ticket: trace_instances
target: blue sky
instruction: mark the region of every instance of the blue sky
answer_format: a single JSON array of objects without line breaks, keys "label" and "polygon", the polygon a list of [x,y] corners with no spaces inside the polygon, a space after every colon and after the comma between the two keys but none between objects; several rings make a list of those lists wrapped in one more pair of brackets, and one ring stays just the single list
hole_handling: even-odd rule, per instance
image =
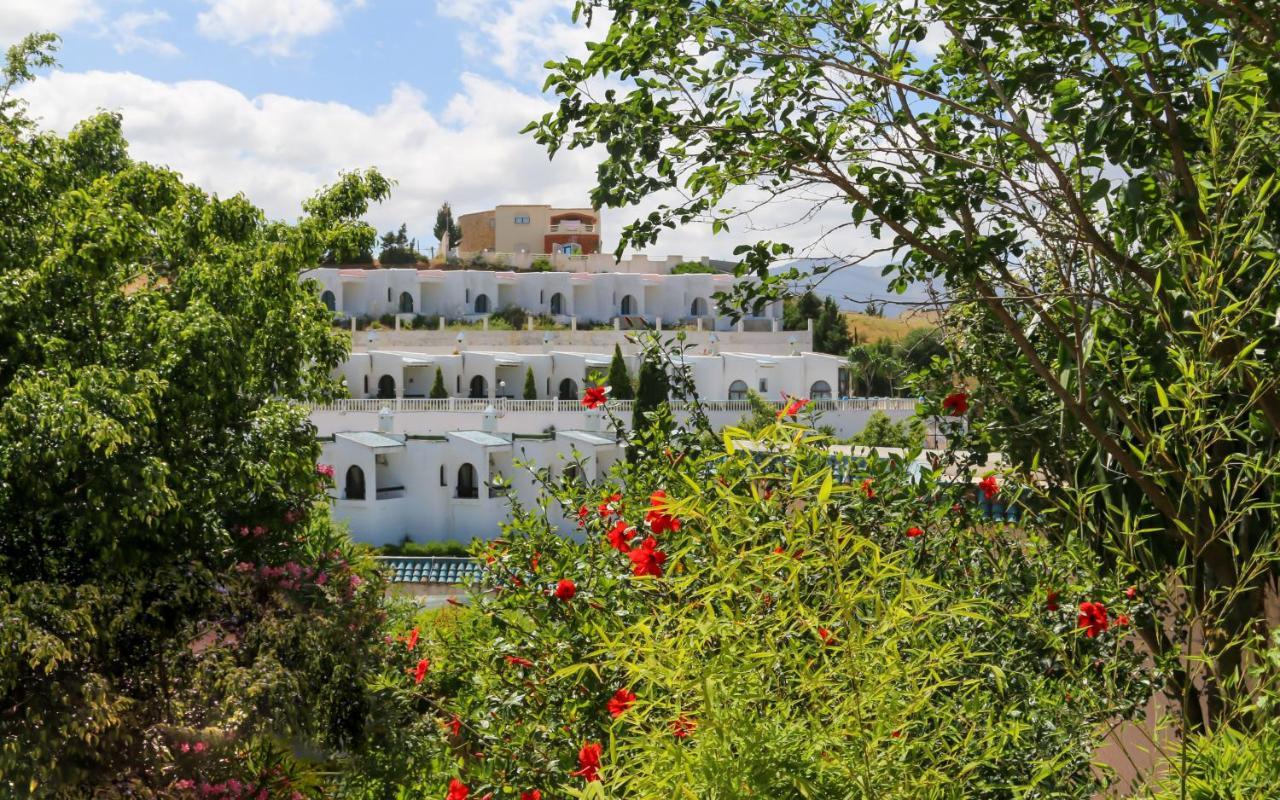
[{"label": "blue sky", "polygon": [[[100,108],[121,113],[133,156],[178,170],[186,179],[222,196],[241,192],[275,218],[296,219],[301,202],[342,171],[373,166],[398,183],[390,200],[370,211],[369,221],[383,231],[407,222],[411,235],[429,245],[436,208],[448,200],[458,213],[509,203],[587,204],[600,152],[562,151],[553,162],[520,128],[553,108],[555,99],[541,94],[545,60],[586,53],[586,41],[604,36],[601,22],[591,31],[570,22],[571,0],[61,0],[0,0],[0,40],[11,41],[32,30],[52,30],[64,37],[59,66],[22,90],[31,112],[45,126],[63,133]],[[733,232],[713,237],[708,225],[692,224],[665,234],[648,255],[729,258],[735,245],[763,238],[822,243],[807,254],[820,257],[852,252],[865,243],[860,234],[823,235],[847,219],[838,207],[807,218],[808,202],[794,207],[774,203],[735,223]],[[620,227],[668,198],[652,198],[636,208],[603,210],[604,246],[612,250]],[[750,199],[730,204],[750,208]]]}]

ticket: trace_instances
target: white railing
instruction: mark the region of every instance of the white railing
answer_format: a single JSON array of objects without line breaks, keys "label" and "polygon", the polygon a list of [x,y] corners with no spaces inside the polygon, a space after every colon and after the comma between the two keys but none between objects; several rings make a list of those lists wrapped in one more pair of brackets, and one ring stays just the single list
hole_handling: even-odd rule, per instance
[{"label": "white railing", "polygon": [[596,233],[598,227],[594,224],[583,224],[569,225],[561,223],[555,223],[548,226],[548,232],[552,234],[559,233],[582,233],[591,234]]},{"label": "white railing", "polygon": [[[583,412],[587,410],[579,400],[545,399],[526,400],[506,398],[485,399],[451,398],[439,399],[417,398],[379,399],[340,399],[330,403],[313,405],[310,410],[361,413],[379,413],[384,407],[394,413],[431,412],[449,412],[482,413],[491,405],[498,414],[517,413],[552,413]],[[812,401],[805,411],[825,412],[870,411],[914,411],[917,401],[912,398],[872,397]],[[750,412],[752,408],[751,400],[702,400],[701,405],[708,412]],[[634,400],[610,400],[607,407],[616,413],[631,413]],[[693,403],[674,400],[671,404],[673,411],[689,411]],[[785,405],[780,401],[764,401],[770,407],[778,411]]]}]

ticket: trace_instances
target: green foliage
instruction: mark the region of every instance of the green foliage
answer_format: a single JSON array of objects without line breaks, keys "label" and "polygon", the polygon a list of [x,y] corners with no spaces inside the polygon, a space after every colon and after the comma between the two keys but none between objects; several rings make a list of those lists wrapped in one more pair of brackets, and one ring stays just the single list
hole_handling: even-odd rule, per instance
[{"label": "green foliage", "polygon": [[437,367],[429,394],[430,399],[443,399],[449,396],[444,384],[442,370]]},{"label": "green foliage", "polygon": [[378,260],[381,265],[385,266],[413,264],[426,260],[424,256],[416,250],[416,242],[409,239],[407,232],[407,225],[403,223],[397,231],[388,231],[381,238]]},{"label": "green foliage", "polygon": [[429,557],[464,557],[469,555],[473,546],[457,541],[436,541],[416,542],[406,536],[400,543],[380,546],[377,550],[379,555],[388,556]]},{"label": "green foliage", "polygon": [[531,367],[527,367],[523,387],[523,399],[528,400],[534,400],[538,399],[537,385]]},{"label": "green foliage", "polygon": [[[449,249],[454,250],[460,247],[463,241],[461,228],[454,221],[450,204],[445,201],[438,211],[435,223],[433,227],[433,234],[443,247],[444,239],[447,231],[449,240]],[[447,256],[447,252],[441,254]]]},{"label": "green foliage", "polygon": [[909,450],[923,448],[927,431],[923,419],[914,416],[896,423],[883,411],[876,411],[870,417],[864,429],[850,439],[852,444],[874,447],[905,448]]},{"label": "green foliage", "polygon": [[616,343],[605,384],[611,388],[610,397],[616,399],[627,400],[634,399],[635,395],[623,356],[620,349],[620,345]]},{"label": "green foliage", "polygon": [[[304,794],[314,795],[307,761],[328,761],[374,740],[377,698],[365,690],[387,663],[365,644],[380,637],[383,580],[326,517],[328,479],[316,471],[319,450],[303,404],[328,401],[341,391],[330,376],[345,356],[345,341],[302,272],[365,237],[359,219],[388,186],[376,172],[350,173],[308,201],[296,225],[271,222],[242,196],[212,197],[170,171],[130,160],[118,116],[103,113],[78,124],[65,138],[37,131],[13,102],[0,115],[0,555],[0,795],[61,798],[171,796],[175,780],[271,782],[270,768],[278,764]],[[8,90],[46,60],[51,38],[30,38],[9,53],[5,77]]]},{"label": "green foliage", "polygon": [[740,421],[738,427],[752,434],[756,434],[774,425],[778,418],[778,410],[752,389],[747,390],[747,399],[751,408],[750,414]]},{"label": "green foliage", "polygon": [[633,414],[637,425],[641,425],[646,414],[654,413],[667,404],[670,394],[670,382],[666,367],[651,351],[646,351],[642,358],[638,373]]},{"label": "green foliage", "polygon": [[529,315],[523,308],[517,305],[508,305],[494,312],[490,318],[491,327],[495,321],[499,321],[510,327],[513,330],[522,330],[527,326]]},{"label": "green foliage", "polygon": [[529,267],[529,272],[553,272],[555,269],[551,262],[546,258],[542,256],[538,256],[533,259]]},{"label": "green foliage", "polygon": [[675,275],[688,274],[712,274],[717,271],[708,264],[697,261],[685,261],[678,264],[672,268],[671,274]]},{"label": "green foliage", "polygon": [[846,317],[832,298],[827,296],[823,302],[821,311],[815,323],[813,347],[815,352],[819,352],[842,356],[846,355],[853,344]]},{"label": "green foliage", "polygon": [[784,311],[783,322],[785,330],[806,330],[809,320],[817,321],[823,310],[823,305],[820,299],[811,291],[807,291],[798,297],[788,297],[784,302]]}]

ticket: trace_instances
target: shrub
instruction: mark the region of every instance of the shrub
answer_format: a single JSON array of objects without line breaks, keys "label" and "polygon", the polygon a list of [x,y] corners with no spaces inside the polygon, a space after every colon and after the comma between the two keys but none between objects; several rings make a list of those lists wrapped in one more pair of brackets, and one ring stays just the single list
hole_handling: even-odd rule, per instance
[{"label": "shrub", "polygon": [[924,421],[918,417],[912,417],[895,422],[882,411],[876,411],[871,414],[864,429],[849,440],[852,444],[873,447],[916,449],[924,447],[927,430]]},{"label": "shrub", "polygon": [[471,545],[456,541],[436,541],[416,542],[406,536],[399,544],[381,546],[377,549],[378,555],[391,556],[422,557],[464,557],[470,555]]},{"label": "shrub", "polygon": [[520,330],[525,328],[529,317],[526,311],[522,308],[516,305],[507,305],[492,314],[490,318],[491,327],[496,319],[503,322],[513,330]]},{"label": "shrub", "polygon": [[555,269],[551,262],[543,256],[539,256],[534,258],[529,267],[529,271],[536,272],[553,272]]},{"label": "shrub", "polygon": [[710,265],[695,261],[685,261],[678,264],[671,269],[671,274],[675,275],[686,274],[699,274],[714,273],[717,271]]}]

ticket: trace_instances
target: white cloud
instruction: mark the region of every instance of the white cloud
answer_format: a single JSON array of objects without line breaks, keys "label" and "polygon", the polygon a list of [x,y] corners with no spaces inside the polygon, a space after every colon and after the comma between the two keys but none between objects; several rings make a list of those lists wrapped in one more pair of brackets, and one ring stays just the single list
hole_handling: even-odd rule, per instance
[{"label": "white cloud", "polygon": [[81,22],[95,21],[101,17],[101,9],[95,0],[4,0],[0,15],[0,47],[6,47],[31,32],[51,32],[60,33]]},{"label": "white cloud", "polygon": [[[572,24],[569,17],[574,5],[573,0],[472,0],[468,2],[452,2],[441,0],[437,5],[437,14],[466,23],[459,35],[461,45],[469,56],[491,63],[512,79],[531,78],[540,82],[542,77],[541,65],[549,59],[584,55],[589,35],[585,24]],[[598,12],[592,29],[598,32],[607,27],[607,23]]]},{"label": "white cloud", "polygon": [[117,53],[123,54],[137,50],[145,51],[164,56],[174,56],[179,54],[179,49],[172,43],[163,39],[144,35],[144,29],[170,21],[171,17],[164,11],[155,10],[145,12],[137,11],[125,12],[110,23],[108,34],[114,41],[113,46]]},{"label": "white cloud", "polygon": [[[226,85],[211,81],[160,82],[130,73],[56,71],[21,88],[32,115],[61,133],[101,108],[121,111],[133,157],[174,168],[192,182],[225,197],[241,191],[274,218],[296,218],[301,202],[344,170],[375,166],[397,183],[390,200],[371,210],[369,221],[383,231],[405,222],[422,243],[430,243],[436,208],[447,199],[458,213],[489,208],[499,203],[546,203],[563,206],[586,204],[600,152],[561,150],[553,163],[531,138],[517,133],[526,123],[553,108],[548,98],[472,74],[462,74],[462,91],[449,100],[440,114],[431,112],[422,93],[407,85],[395,86],[387,102],[370,113],[342,104],[270,94],[251,98]],[[816,241],[847,218],[847,212],[835,206],[805,220],[811,201],[801,200],[764,207],[733,223],[730,234],[712,237],[707,225],[695,224],[665,233],[650,253],[729,258],[735,245],[766,238],[801,243]],[[605,248],[613,248],[622,225],[655,207],[662,198],[653,198],[639,208],[604,211]],[[835,234],[811,254],[848,253],[866,244],[866,238],[846,231]],[[747,209],[748,194],[743,192],[737,207]]]},{"label": "white cloud", "polygon": [[[319,35],[333,28],[340,19],[344,8],[337,0],[203,0],[210,8],[197,14],[197,29],[205,37],[238,45],[242,44],[276,55],[290,55],[298,40]],[[365,0],[359,0],[350,6],[362,6]]]}]

